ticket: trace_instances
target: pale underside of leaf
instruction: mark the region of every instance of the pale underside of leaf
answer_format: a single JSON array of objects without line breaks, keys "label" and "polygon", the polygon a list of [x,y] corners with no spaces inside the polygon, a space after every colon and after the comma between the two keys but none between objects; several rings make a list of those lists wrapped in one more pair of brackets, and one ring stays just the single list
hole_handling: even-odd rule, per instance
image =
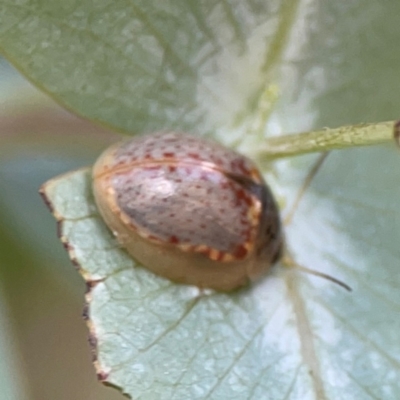
[{"label": "pale underside of leaf", "polygon": [[[82,169],[51,181],[43,187],[44,194],[59,222],[61,239],[88,285],[89,290],[86,296],[88,304],[87,315],[92,344],[96,355],[95,364],[100,379],[119,387],[132,398],[139,399],[299,399],[303,400],[349,398],[375,399],[383,392],[391,400],[399,388],[397,377],[400,372],[399,354],[390,355],[384,348],[383,341],[394,340],[392,328],[383,339],[378,325],[376,333],[368,334],[366,328],[368,307],[376,306],[375,312],[389,300],[399,310],[399,297],[387,300],[380,287],[374,289],[374,300],[361,301],[371,287],[353,271],[361,265],[347,266],[342,256],[328,250],[329,257],[335,257],[330,264],[355,286],[356,292],[353,296],[315,278],[304,279],[298,275],[278,267],[260,282],[244,290],[229,294],[217,293],[203,293],[194,287],[177,285],[155,275],[138,265],[120,248],[99,217],[92,197],[90,172]],[[296,238],[294,249],[301,259],[308,260],[311,253],[314,268],[320,261],[322,255],[313,248],[319,244],[308,242],[314,235],[308,232],[305,239],[299,240],[296,219],[288,233],[289,239]],[[364,375],[375,374],[388,383],[384,388],[370,387],[360,370],[359,363],[364,366]],[[308,251],[298,250],[299,243],[308,244]],[[389,327],[387,319],[387,312],[381,323]],[[311,217],[317,231],[320,224]],[[327,227],[325,237],[332,235]],[[328,247],[333,249],[337,243],[333,242]]]},{"label": "pale underside of leaf", "polygon": [[[121,250],[100,219],[92,199],[89,172],[82,170],[46,184],[44,193],[60,223],[60,235],[69,252],[70,256],[87,282],[90,289],[86,297],[89,304],[88,315],[92,341],[98,354],[95,363],[99,376],[103,380],[118,386],[134,398],[157,398],[161,399],[186,398],[196,399],[215,398],[242,398],[253,392],[248,398],[262,398],[266,393],[279,395],[294,388],[305,393],[312,391],[306,365],[302,365],[299,350],[300,343],[297,338],[295,324],[289,329],[290,321],[296,322],[290,304],[284,303],[285,284],[278,278],[271,278],[261,286],[233,294],[203,294],[195,287],[176,285],[151,273],[139,266]],[[280,339],[284,325],[284,334],[295,339],[285,343]],[[264,310],[258,302],[269,304]],[[276,351],[284,346],[288,352]],[[270,373],[275,377],[272,381],[267,378]]]}]

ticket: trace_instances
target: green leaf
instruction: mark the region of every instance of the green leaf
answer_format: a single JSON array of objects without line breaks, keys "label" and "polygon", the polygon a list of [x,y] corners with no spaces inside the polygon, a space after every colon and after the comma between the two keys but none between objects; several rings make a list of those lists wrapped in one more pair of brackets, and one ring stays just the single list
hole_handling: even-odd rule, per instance
[{"label": "green leaf", "polygon": [[[289,230],[289,238],[299,261],[324,270],[343,279],[354,288],[353,294],[348,294],[330,283],[314,277],[302,276],[280,267],[256,285],[233,294],[210,293],[202,294],[194,287],[173,284],[139,266],[120,248],[98,215],[92,196],[90,170],[79,170],[46,183],[44,193],[60,225],[61,238],[91,290],[85,295],[89,306],[87,313],[92,345],[98,354],[95,364],[100,379],[119,387],[133,398],[142,399],[244,399],[335,399],[347,397],[361,399],[376,398],[395,399],[400,388],[400,367],[398,345],[400,295],[397,289],[400,283],[397,272],[398,251],[396,230],[396,200],[400,194],[399,186],[394,184],[400,174],[393,174],[389,189],[382,183],[382,171],[367,176],[363,173],[372,151],[348,151],[348,161],[341,164],[340,172],[345,174],[354,156],[359,160],[358,175],[359,185],[355,187],[351,178],[346,180],[343,192],[331,197],[327,192],[332,185],[343,188],[343,179],[332,177],[330,181],[317,180],[313,194],[307,198]],[[393,166],[399,164],[398,155],[383,149],[374,153]],[[390,191],[385,204],[378,206],[379,192],[384,187]],[[326,164],[327,173],[337,169],[337,159],[333,156]],[[371,213],[375,211],[382,216],[371,223]],[[367,196],[368,202],[359,201],[360,196]],[[281,166],[281,176],[289,169]]]},{"label": "green leaf", "polygon": [[266,2],[257,0],[225,2],[176,0],[171,2],[114,0],[88,1],[55,1],[51,0],[11,2],[0,0],[0,50],[30,79],[68,108],[82,115],[133,133],[171,128],[193,130],[202,133],[214,128],[232,124],[233,116],[252,108],[262,86],[268,83],[266,79],[281,56],[298,3],[294,1],[275,0]]},{"label": "green leaf", "polygon": [[[400,377],[398,241],[399,155],[392,149],[382,148],[332,152],[304,198],[287,233],[287,241],[298,262],[339,278],[354,287],[351,295],[324,281],[278,268],[259,284],[237,293],[200,295],[195,288],[174,285],[135,265],[118,247],[98,217],[91,196],[89,173],[82,171],[49,183],[45,191],[62,225],[63,240],[89,285],[91,343],[98,351],[97,369],[101,379],[120,387],[136,399],[343,399],[398,399]],[[396,1],[306,2],[260,2],[216,2],[206,7],[206,2],[97,2],[95,11],[89,3],[37,1],[0,4],[0,47],[33,80],[77,112],[127,130],[136,131],[175,127],[203,133],[215,127],[227,136],[257,108],[257,102],[271,82],[275,67],[281,72],[281,99],[267,127],[269,132],[294,132],[322,126],[397,119],[400,61],[398,56],[400,3]],[[302,183],[312,157],[276,163],[271,178],[276,194],[289,205]],[[165,63],[159,63],[156,38],[129,7],[133,3],[164,36],[176,51],[163,50]],[[203,46],[192,16],[202,15],[221,46],[215,49],[212,39],[203,39],[207,46]],[[244,22],[246,41],[236,34],[222,9]],[[150,38],[147,48],[155,52],[137,57],[138,38]],[[141,63],[153,76],[153,81],[135,72]],[[205,64],[199,63],[199,49],[205,50]],[[139,36],[128,37],[137,21]],[[191,66],[200,74],[191,76],[184,67]],[[178,53],[185,62],[181,65],[174,56]],[[94,34],[102,36],[100,41],[92,40]]]},{"label": "green leaf", "polygon": [[134,398],[183,398],[200,399],[207,398],[234,398],[236,392],[242,398],[252,390],[257,399],[259,390],[278,394],[288,389],[298,374],[305,375],[307,366],[301,367],[299,343],[298,339],[287,343],[287,358],[279,351],[280,333],[284,327],[288,329],[284,336],[296,338],[295,329],[287,319],[293,319],[290,304],[285,304],[283,281],[278,278],[271,278],[257,288],[237,294],[216,294],[201,296],[197,288],[173,284],[137,265],[117,244],[98,215],[92,197],[90,171],[82,170],[61,177],[46,184],[43,190],[56,218],[61,224],[61,237],[74,261],[91,289],[87,295],[89,323],[92,344],[98,352],[98,359],[95,364],[100,379],[118,386]]}]

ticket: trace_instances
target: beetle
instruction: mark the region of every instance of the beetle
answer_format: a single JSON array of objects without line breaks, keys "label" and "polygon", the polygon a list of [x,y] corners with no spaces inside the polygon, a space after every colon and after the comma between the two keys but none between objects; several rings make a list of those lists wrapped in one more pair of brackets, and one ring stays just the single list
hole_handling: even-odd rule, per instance
[{"label": "beetle", "polygon": [[272,193],[255,164],[248,158],[213,141],[177,132],[158,132],[117,143],[104,151],[93,167],[93,192],[100,214],[119,242],[133,258],[155,273],[176,282],[224,291],[230,291],[262,276],[281,257],[283,249],[282,225],[278,208]]}]

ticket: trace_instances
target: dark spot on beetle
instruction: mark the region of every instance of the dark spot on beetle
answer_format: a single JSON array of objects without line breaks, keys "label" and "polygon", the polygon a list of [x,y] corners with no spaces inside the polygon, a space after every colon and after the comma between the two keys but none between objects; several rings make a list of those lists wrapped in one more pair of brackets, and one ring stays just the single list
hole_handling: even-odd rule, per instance
[{"label": "dark spot on beetle", "polygon": [[173,235],[171,237],[170,235],[169,242],[172,244],[178,244],[179,242],[179,241],[178,237],[177,237]]},{"label": "dark spot on beetle", "polygon": [[155,165],[151,166],[147,166],[143,169],[146,171],[152,171],[159,170],[160,167],[158,165]]},{"label": "dark spot on beetle", "polygon": [[189,152],[188,155],[188,156],[198,160],[199,158],[200,160],[200,158],[199,154],[195,153],[193,153]]},{"label": "dark spot on beetle", "polygon": [[246,194],[243,189],[241,189],[236,191],[236,197],[238,201],[242,200],[246,201],[246,197],[247,198]]},{"label": "dark spot on beetle", "polygon": [[247,175],[249,172],[248,168],[247,168],[243,159],[237,159],[231,163],[231,167],[235,169],[239,169],[242,172]]},{"label": "dark spot on beetle", "polygon": [[220,188],[224,190],[229,189],[229,184],[227,182],[223,182],[220,184]]},{"label": "dark spot on beetle", "polygon": [[174,157],[175,153],[171,152],[164,152],[163,155],[164,157],[168,157],[169,158]]},{"label": "dark spot on beetle", "polygon": [[242,259],[247,256],[248,251],[244,246],[240,245],[241,246],[237,246],[233,253],[233,256],[238,259]]}]

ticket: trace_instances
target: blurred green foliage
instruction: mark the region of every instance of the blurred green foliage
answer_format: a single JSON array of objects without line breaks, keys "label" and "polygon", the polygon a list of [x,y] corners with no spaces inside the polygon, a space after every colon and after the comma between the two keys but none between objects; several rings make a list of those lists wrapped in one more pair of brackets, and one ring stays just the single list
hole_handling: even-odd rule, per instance
[{"label": "blurred green foliage", "polygon": [[[73,268],[57,238],[55,224],[38,193],[39,187],[45,180],[71,169],[90,164],[101,149],[115,140],[116,136],[100,128],[91,125],[65,112],[26,82],[13,68],[1,60],[0,69],[0,313],[0,371],[2,375],[0,382],[1,398],[5,400],[79,400],[122,399],[122,394],[98,384],[91,362],[91,356],[87,341],[87,331],[81,316],[85,286]],[[8,356],[1,351],[3,344],[7,350]]]}]

